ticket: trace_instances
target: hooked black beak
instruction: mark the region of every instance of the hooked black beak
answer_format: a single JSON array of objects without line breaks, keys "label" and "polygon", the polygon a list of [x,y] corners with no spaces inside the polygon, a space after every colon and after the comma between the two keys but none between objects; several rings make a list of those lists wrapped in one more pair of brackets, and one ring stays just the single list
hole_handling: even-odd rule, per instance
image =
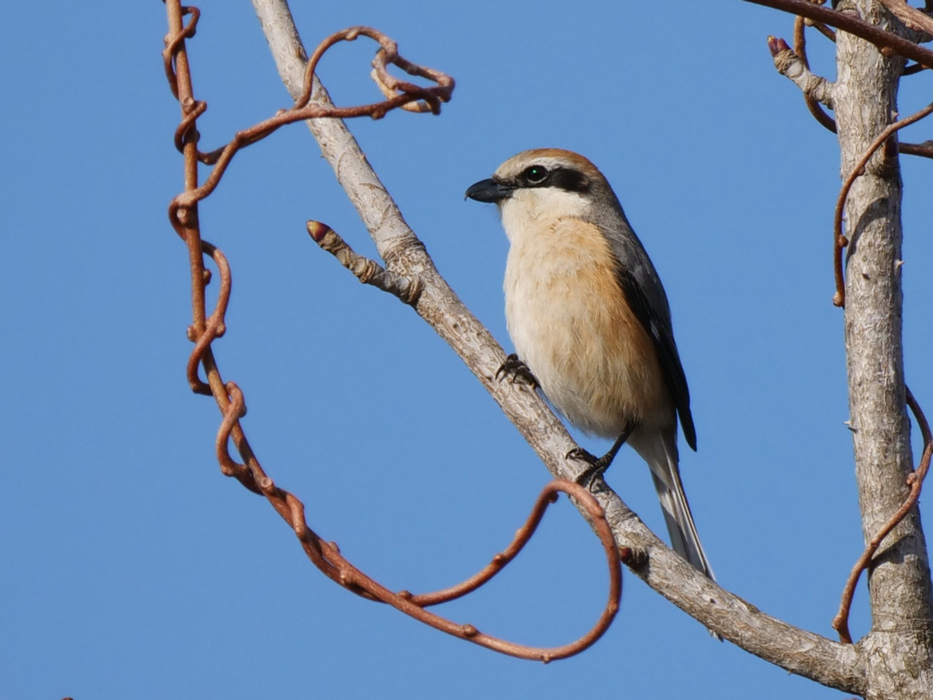
[{"label": "hooked black beak", "polygon": [[496,203],[510,196],[514,188],[510,186],[496,181],[492,179],[486,179],[478,182],[469,187],[464,197],[487,203]]}]

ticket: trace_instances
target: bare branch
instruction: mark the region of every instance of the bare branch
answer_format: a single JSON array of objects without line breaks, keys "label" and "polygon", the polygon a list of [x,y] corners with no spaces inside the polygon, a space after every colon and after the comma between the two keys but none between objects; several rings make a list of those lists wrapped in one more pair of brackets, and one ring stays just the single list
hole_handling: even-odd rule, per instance
[{"label": "bare branch", "polygon": [[835,32],[822,23],[806,18],[802,18],[807,26],[811,26],[829,40],[835,42],[836,38]]},{"label": "bare branch", "polygon": [[900,153],[907,155],[914,155],[929,158],[933,158],[933,140],[928,140],[918,144],[910,143],[900,143],[898,149]]},{"label": "bare branch", "polygon": [[803,91],[804,95],[825,105],[830,109],[834,109],[833,83],[820,76],[813,74],[809,69],[805,60],[800,57],[788,46],[784,40],[769,36],[768,41],[769,49],[774,59],[774,65],[779,72],[793,82]]},{"label": "bare branch", "polygon": [[743,599],[727,591],[700,573],[670,549],[631,512],[615,494],[599,493],[600,500],[603,504],[617,541],[641,553],[642,564],[631,563],[630,567],[646,584],[693,617],[741,648],[790,672],[847,692],[862,695],[866,689],[864,665],[860,665],[857,646],[842,644],[792,626],[765,613]]},{"label": "bare branch", "polygon": [[[808,109],[817,121],[829,131],[836,132],[836,124],[834,119],[824,112],[817,101],[834,110],[834,101],[833,92],[836,84],[810,72],[805,50],[805,42],[802,17],[797,17],[795,23],[795,47],[793,51],[782,38],[768,37],[769,50],[773,57],[776,69],[791,80],[802,90]],[[901,154],[933,158],[933,142],[929,141],[920,144],[900,143],[898,149]],[[837,288],[841,290],[841,262],[837,266]],[[841,305],[841,293],[834,298],[836,305]],[[911,67],[927,68],[919,63]],[[836,256],[841,260],[841,253],[837,251]]]},{"label": "bare branch", "polygon": [[832,26],[850,33],[872,43],[884,52],[895,53],[927,66],[933,68],[933,52],[905,39],[862,20],[851,14],[834,10],[803,0],[745,0],[745,1],[781,10]]},{"label": "bare branch", "polygon": [[401,276],[386,270],[376,262],[358,254],[334,231],[328,226],[316,221],[307,221],[307,229],[313,240],[324,250],[335,256],[342,265],[353,273],[362,283],[371,285],[395,296],[407,304],[415,304],[420,294],[421,286],[419,279]]},{"label": "bare branch", "polygon": [[[417,275],[425,287],[414,309],[448,342],[483,384],[555,476],[573,479],[582,465],[564,458],[575,446],[563,426],[538,395],[518,385],[495,381],[495,374],[506,357],[497,343],[460,301],[437,272],[426,252],[371,168],[355,140],[340,120],[309,120],[309,127],[371,234],[388,269],[406,276]],[[793,627],[767,615],[707,579],[663,544],[607,486],[598,494],[619,545],[645,554],[645,562],[634,571],[656,590],[711,629],[745,649],[792,672],[849,692],[860,693],[864,688],[863,674],[853,648]],[[252,0],[284,83],[293,96],[300,94],[303,50],[284,0]],[[325,89],[316,81],[312,100],[325,105],[328,99]]]}]

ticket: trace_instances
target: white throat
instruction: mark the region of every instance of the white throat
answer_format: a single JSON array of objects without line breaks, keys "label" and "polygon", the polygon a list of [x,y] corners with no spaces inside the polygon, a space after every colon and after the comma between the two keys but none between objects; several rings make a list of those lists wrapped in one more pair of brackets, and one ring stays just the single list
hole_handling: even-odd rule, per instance
[{"label": "white throat", "polygon": [[523,233],[531,231],[544,224],[567,218],[586,218],[591,206],[591,200],[578,193],[556,188],[522,188],[513,192],[512,196],[500,202],[500,214],[503,227],[511,243],[523,237]]}]

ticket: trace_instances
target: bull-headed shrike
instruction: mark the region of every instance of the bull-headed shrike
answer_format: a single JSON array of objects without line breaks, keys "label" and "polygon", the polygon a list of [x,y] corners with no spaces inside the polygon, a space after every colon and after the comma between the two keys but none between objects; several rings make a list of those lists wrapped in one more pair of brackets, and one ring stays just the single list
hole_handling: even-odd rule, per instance
[{"label": "bull-headed shrike", "polygon": [[710,578],[714,578],[698,535],[679,474],[677,440],[678,416],[687,443],[696,450],[696,434],[690,410],[688,386],[673,336],[669,303],[657,273],[606,178],[589,160],[575,153],[558,149],[537,149],[520,153],[501,164],[492,177],[473,184],[466,192],[467,198],[497,204],[510,245],[504,283],[507,327],[516,351],[501,369],[512,374],[531,374],[554,407],[582,431],[616,441],[607,454],[598,459],[579,449],[570,454],[591,464],[580,478],[586,484],[608,467],[625,441],[649,464],[674,550]]}]

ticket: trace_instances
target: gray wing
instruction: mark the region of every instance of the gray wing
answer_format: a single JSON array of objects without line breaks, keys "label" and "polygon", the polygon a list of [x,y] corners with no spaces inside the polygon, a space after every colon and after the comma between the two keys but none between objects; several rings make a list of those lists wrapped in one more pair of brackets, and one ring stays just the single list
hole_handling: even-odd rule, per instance
[{"label": "gray wing", "polygon": [[696,432],[690,409],[689,389],[673,335],[669,303],[657,272],[640,241],[628,223],[620,206],[618,212],[622,219],[607,227],[606,222],[599,222],[609,234],[609,240],[614,254],[621,264],[618,273],[618,281],[629,305],[653,342],[666,383],[673,399],[686,441],[692,449],[696,450]]}]

